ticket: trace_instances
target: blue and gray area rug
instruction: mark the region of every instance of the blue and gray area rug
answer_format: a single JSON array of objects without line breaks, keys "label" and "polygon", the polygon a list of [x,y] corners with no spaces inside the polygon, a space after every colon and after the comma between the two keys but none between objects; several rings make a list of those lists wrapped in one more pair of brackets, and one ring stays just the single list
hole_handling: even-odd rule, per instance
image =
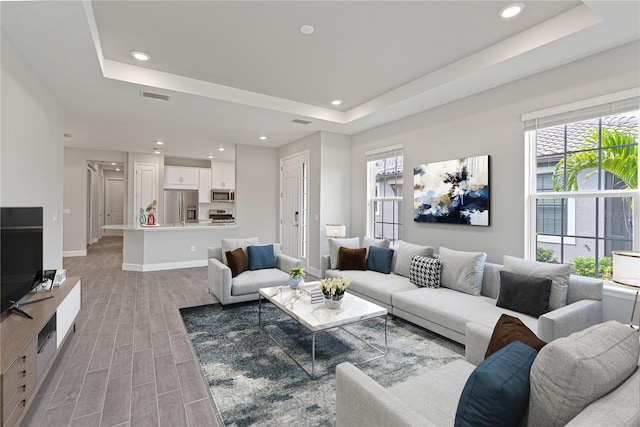
[{"label": "blue and gray area rug", "polygon": [[[376,318],[340,329],[336,329],[316,334],[316,379],[312,379],[291,357],[306,369],[311,371],[311,333],[271,304],[262,302],[262,329],[258,325],[258,303],[238,304],[224,308],[218,304],[182,309],[181,313],[189,335],[198,355],[212,394],[226,425],[245,426],[251,425],[272,426],[292,425],[299,426],[329,426],[335,424],[335,366],[345,360],[355,364],[377,356],[376,352],[354,336],[361,337],[368,343],[382,348],[384,344],[384,318]],[[364,363],[358,367],[386,388],[462,357],[464,347],[399,319],[388,319],[388,349],[386,357]]]}]

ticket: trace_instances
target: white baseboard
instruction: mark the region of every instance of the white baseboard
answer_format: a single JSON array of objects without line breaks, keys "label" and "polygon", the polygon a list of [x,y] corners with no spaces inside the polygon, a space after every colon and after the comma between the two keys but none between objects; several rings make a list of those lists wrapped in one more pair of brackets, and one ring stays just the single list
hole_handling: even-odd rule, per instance
[{"label": "white baseboard", "polygon": [[154,271],[158,271],[178,269],[198,267],[208,266],[208,262],[205,258],[205,260],[197,260],[177,262],[166,263],[148,264],[144,264],[122,263],[122,270],[127,271],[145,272]]},{"label": "white baseboard", "polygon": [[75,251],[63,251],[63,257],[72,257],[85,256],[87,255],[87,251],[85,250],[79,250]]},{"label": "white baseboard", "polygon": [[320,278],[320,270],[312,267],[305,267],[306,271],[310,274],[319,278]]}]

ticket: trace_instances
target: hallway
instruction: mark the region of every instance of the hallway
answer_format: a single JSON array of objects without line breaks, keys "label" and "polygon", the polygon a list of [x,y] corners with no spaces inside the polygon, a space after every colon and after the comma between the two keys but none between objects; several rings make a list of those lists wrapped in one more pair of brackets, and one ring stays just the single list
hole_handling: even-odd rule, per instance
[{"label": "hallway", "polygon": [[82,307],[76,322],[77,331],[70,335],[43,383],[22,424],[26,426],[211,426],[222,425],[179,313],[178,308],[214,303],[216,299],[207,292],[207,267],[142,273],[122,271],[122,237],[108,236],[88,247],[87,257],[64,258],[67,277],[82,276]]}]

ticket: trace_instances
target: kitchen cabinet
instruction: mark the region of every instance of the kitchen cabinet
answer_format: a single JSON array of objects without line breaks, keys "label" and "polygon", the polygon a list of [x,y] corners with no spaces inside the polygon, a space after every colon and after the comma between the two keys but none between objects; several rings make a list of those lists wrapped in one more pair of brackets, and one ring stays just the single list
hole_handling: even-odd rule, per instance
[{"label": "kitchen cabinet", "polygon": [[199,168],[172,166],[165,166],[165,184],[164,188],[169,189],[193,189],[198,190],[199,186],[199,181],[198,176]]},{"label": "kitchen cabinet", "polygon": [[217,189],[235,189],[235,163],[212,162],[212,188]]},{"label": "kitchen cabinet", "polygon": [[211,203],[212,174],[212,170],[209,168],[200,168],[199,171],[198,203]]}]

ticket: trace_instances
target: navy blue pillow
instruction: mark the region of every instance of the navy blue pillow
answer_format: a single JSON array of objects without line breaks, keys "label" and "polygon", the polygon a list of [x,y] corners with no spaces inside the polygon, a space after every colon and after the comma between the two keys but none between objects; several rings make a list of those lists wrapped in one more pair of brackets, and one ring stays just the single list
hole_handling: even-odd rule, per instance
[{"label": "navy blue pillow", "polygon": [[263,269],[276,268],[276,264],[274,252],[273,245],[269,244],[270,245],[254,246],[247,246],[247,253],[249,264],[249,270],[258,270]]},{"label": "navy blue pillow", "polygon": [[394,250],[389,248],[382,248],[374,246],[369,246],[369,250],[367,258],[367,269],[370,270],[386,274],[390,274],[392,266],[392,261]]},{"label": "navy blue pillow", "polygon": [[457,409],[454,426],[458,427],[505,426],[518,426],[528,406],[530,385],[529,376],[531,366],[537,354],[536,350],[519,341],[514,341],[485,359],[472,373],[465,384]]}]

